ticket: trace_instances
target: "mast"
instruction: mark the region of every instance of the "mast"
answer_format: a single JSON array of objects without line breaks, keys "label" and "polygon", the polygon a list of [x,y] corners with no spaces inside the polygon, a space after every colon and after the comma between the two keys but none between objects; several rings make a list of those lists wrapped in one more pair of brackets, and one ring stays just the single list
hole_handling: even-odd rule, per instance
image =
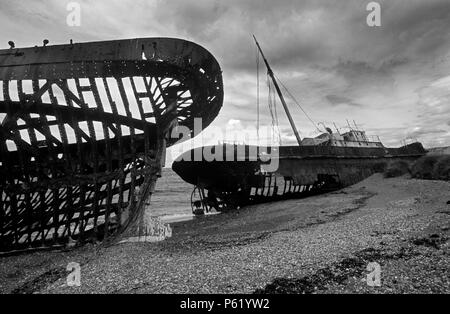
[{"label": "mast", "polygon": [[266,65],[268,72],[268,73],[272,80],[282,104],[287,116],[294,133],[298,143],[300,147],[301,145],[301,139],[298,132],[294,122],[288,108],[279,86],[275,78],[272,70],[267,60],[264,55],[260,46],[254,35],[253,36],[253,37],[260,53]]}]

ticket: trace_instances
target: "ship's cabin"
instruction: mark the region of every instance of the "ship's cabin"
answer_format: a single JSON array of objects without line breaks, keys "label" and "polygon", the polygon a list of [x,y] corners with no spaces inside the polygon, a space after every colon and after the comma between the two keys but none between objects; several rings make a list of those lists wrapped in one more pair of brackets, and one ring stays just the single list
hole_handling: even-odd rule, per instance
[{"label": "ship's cabin", "polygon": [[357,130],[351,130],[347,132],[342,134],[338,133],[334,133],[329,129],[327,129],[328,133],[323,133],[318,136],[314,138],[304,138],[302,141],[302,145],[312,145],[348,147],[361,147],[376,148],[380,148],[384,147],[379,138],[375,137],[370,138],[366,135],[365,131]]},{"label": "ship's cabin", "polygon": [[367,142],[368,140],[364,131],[354,130],[352,130],[343,134],[342,135],[343,140],[348,141],[352,141],[356,142],[361,141],[365,141]]}]

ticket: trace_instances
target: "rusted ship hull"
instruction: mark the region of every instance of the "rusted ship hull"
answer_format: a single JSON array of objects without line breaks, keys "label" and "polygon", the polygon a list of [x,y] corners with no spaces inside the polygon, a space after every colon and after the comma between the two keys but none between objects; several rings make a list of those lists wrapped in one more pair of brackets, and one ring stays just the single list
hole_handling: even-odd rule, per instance
[{"label": "rusted ship hull", "polygon": [[[252,161],[249,157],[252,149],[249,145],[244,149],[234,146],[233,161],[208,161],[204,160],[194,161],[196,155],[201,156],[200,150],[210,150],[209,147],[198,148],[185,153],[173,163],[172,168],[183,180],[194,185],[200,189],[204,208],[208,210],[213,207],[220,211],[251,204],[291,198],[302,197],[339,189],[356,183],[385,168],[388,163],[399,160],[410,162],[424,155],[425,151],[419,142],[399,148],[367,148],[316,146],[300,146],[272,148],[268,149],[278,149],[278,167],[274,170],[267,170],[271,160],[262,161],[259,157]],[[227,160],[225,155],[222,160]]]},{"label": "rusted ship hull", "polygon": [[171,139],[169,133],[175,125],[185,126],[192,130],[194,117],[201,117],[205,128],[216,117],[222,105],[223,91],[221,70],[215,58],[205,49],[194,43],[178,39],[162,38],[137,39],[0,50],[0,201],[0,252],[47,246],[64,245],[69,239],[78,240],[91,233],[102,238],[131,226],[139,220],[148,202],[164,162],[165,148],[179,139]]}]

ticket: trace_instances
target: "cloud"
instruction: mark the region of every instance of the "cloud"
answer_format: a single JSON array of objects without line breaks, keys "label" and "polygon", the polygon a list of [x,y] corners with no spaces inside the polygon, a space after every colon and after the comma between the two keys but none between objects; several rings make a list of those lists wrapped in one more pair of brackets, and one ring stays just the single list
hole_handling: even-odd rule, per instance
[{"label": "cloud", "polygon": [[354,107],[362,107],[362,105],[354,102],[354,101],[348,98],[343,96],[333,95],[327,95],[326,98],[331,104],[336,105],[346,105]]},{"label": "cloud", "polygon": [[[274,71],[317,124],[318,120],[329,125],[334,122],[339,126],[345,125],[345,119],[354,120],[367,129],[382,135],[382,141],[393,145],[409,134],[417,135],[418,139],[428,146],[438,143],[450,145],[449,132],[433,133],[432,129],[448,131],[449,98],[448,77],[450,70],[450,2],[446,0],[412,0],[380,1],[382,10],[381,27],[368,27],[366,21],[368,1],[362,0],[250,0],[246,1],[234,0],[106,0],[102,1],[78,0],[82,9],[82,27],[69,27],[65,24],[67,13],[66,6],[69,1],[54,0],[26,1],[1,0],[0,5],[1,44],[13,39],[18,47],[40,44],[45,37],[52,43],[66,43],[72,38],[76,42],[138,37],[177,37],[194,41],[208,49],[218,60],[223,70],[225,94],[224,106],[213,125],[224,128],[230,119],[239,119],[243,127],[256,124],[256,51],[251,34],[256,35]],[[267,104],[266,70],[260,59],[261,90],[260,95],[260,118],[262,124],[271,125],[271,119]],[[315,132],[315,127],[288,96],[289,107],[300,132],[306,136]],[[280,128],[284,137],[290,138],[290,126],[278,101]]]},{"label": "cloud", "polygon": [[416,138],[425,135],[432,135],[445,134],[449,132],[446,130],[436,128],[428,127],[414,127],[413,130],[407,133],[407,137],[414,138]]}]

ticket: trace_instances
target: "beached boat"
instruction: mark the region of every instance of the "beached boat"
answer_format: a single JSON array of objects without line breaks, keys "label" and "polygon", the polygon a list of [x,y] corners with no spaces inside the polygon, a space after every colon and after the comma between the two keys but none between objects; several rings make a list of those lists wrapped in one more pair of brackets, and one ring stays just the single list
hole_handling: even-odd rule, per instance
[{"label": "beached boat", "polygon": [[[192,196],[192,212],[200,214],[213,208],[220,211],[260,202],[264,202],[296,197],[302,197],[342,188],[356,183],[385,168],[387,164],[396,161],[411,162],[427,153],[419,141],[396,148],[386,148],[378,138],[369,139],[364,131],[350,126],[349,131],[342,134],[338,131],[334,133],[327,127],[318,137],[301,139],[275,76],[255,37],[255,41],[268,70],[268,74],[283,106],[298,143],[297,146],[262,147],[258,146],[221,144],[216,146],[200,147],[184,153],[173,163],[172,168],[181,178],[195,186]],[[213,161],[209,156],[214,156]]]},{"label": "beached boat", "polygon": [[213,121],[222,106],[223,96],[222,73],[214,56],[197,44],[180,39],[162,38],[137,39],[82,43],[49,46],[47,40],[39,47],[17,48],[12,41],[9,48],[0,51],[0,252],[50,246],[64,245],[69,241],[83,240],[87,235],[101,238],[138,227],[165,160],[165,149],[179,140],[168,136],[176,125],[193,129],[194,117],[202,117],[204,128]]}]

